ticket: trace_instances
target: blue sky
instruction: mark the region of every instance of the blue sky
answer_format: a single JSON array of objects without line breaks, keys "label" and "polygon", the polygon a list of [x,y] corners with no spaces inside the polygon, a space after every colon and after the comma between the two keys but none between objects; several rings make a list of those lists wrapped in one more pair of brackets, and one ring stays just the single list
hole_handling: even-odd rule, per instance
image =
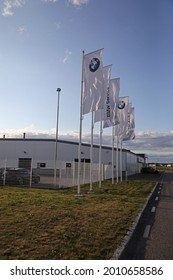
[{"label": "blue sky", "polygon": [[[173,161],[173,126],[172,122],[173,86],[172,82],[173,64],[173,0],[2,0],[0,4],[0,32],[1,36],[0,51],[0,88],[1,104],[0,117],[1,121],[0,130],[0,138],[6,133],[7,137],[20,137],[24,131],[31,137],[55,137],[56,115],[57,87],[62,88],[60,100],[59,138],[77,140],[79,131],[79,116],[81,69],[82,49],[87,53],[104,47],[103,56],[104,65],[112,64],[111,78],[120,77],[120,96],[128,95],[135,109],[136,129],[136,139],[131,142],[125,142],[124,147],[136,152],[146,152],[151,160],[164,161]],[[90,115],[85,115],[83,123],[83,136],[85,141],[90,141]],[[111,131],[107,128],[104,132],[104,144],[111,144]],[[97,124],[94,131],[97,143],[99,130]]]}]

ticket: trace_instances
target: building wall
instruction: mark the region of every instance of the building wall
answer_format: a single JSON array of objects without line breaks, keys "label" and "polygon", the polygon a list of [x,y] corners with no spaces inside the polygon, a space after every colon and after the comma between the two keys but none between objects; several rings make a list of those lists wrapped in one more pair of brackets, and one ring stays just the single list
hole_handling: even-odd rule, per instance
[{"label": "building wall", "polygon": [[141,168],[143,165],[142,160],[141,163],[138,159],[138,156],[134,154],[130,153],[127,153],[127,157],[126,162],[127,166],[126,170],[128,171],[128,175],[135,174],[135,173],[139,173]]},{"label": "building wall", "polygon": [[[7,139],[0,139],[0,167],[4,167],[4,163],[6,160],[7,167],[18,167],[19,162],[19,158],[33,158],[33,168],[37,168],[39,163],[45,163],[45,168],[54,168],[55,140],[51,139],[11,139],[5,138]],[[58,161],[68,162],[72,162],[78,158],[78,143],[71,142],[67,141],[58,141]],[[123,150],[122,155],[122,171],[128,171],[128,175],[139,172],[139,170],[142,165],[143,160],[142,158],[140,164],[138,161],[138,156],[135,154],[127,150]],[[106,165],[111,166],[112,162],[112,148],[104,146],[102,149],[102,163]],[[90,159],[90,144],[82,144],[81,151],[81,159]],[[99,163],[99,146],[94,144],[93,149],[93,163]],[[116,175],[116,148],[114,151],[114,172]]]}]

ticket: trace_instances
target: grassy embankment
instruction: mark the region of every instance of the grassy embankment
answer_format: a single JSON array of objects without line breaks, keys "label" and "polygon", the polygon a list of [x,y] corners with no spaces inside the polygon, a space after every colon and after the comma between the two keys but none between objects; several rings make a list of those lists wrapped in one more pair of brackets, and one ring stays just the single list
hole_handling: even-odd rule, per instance
[{"label": "grassy embankment", "polygon": [[76,197],[76,188],[60,190],[49,190],[26,188],[9,187],[5,186],[0,188],[0,259],[110,259],[132,224],[154,186],[156,182],[140,181],[128,181],[112,185],[110,181],[103,181],[103,189],[99,189],[98,183],[93,184],[94,193],[88,195],[89,185],[81,186],[82,197]]}]

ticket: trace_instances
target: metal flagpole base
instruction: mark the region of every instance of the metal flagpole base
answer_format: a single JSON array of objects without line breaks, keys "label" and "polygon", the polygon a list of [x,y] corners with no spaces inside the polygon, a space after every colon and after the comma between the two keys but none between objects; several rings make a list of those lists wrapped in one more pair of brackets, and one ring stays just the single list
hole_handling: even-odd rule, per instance
[{"label": "metal flagpole base", "polygon": [[73,196],[78,197],[84,197],[84,195],[82,194],[76,194]]},{"label": "metal flagpole base", "polygon": [[94,194],[94,192],[95,191],[91,190],[86,193],[88,194]]}]

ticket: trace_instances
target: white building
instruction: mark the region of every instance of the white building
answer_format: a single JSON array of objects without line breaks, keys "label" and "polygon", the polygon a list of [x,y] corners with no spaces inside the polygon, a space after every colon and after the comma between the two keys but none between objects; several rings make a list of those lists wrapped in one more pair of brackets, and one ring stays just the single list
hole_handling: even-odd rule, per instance
[{"label": "white building", "polygon": [[[32,167],[35,169],[39,169],[41,173],[48,170],[53,170],[54,166],[55,143],[55,139],[28,139],[24,137],[15,139],[13,138],[0,138],[0,168],[3,168],[5,164],[8,167],[30,167],[32,161]],[[66,141],[62,140],[58,140],[57,150],[58,158],[58,164],[63,163],[64,168],[70,168],[74,162],[77,162],[78,158],[78,143],[74,142]],[[138,155],[128,150],[122,149],[122,171],[125,172],[127,171],[128,175],[139,173],[142,166],[143,166],[145,159],[144,155]],[[102,146],[102,162],[103,166],[107,167],[112,166],[112,147],[108,146]],[[81,161],[86,163],[90,161],[90,145],[83,143],[81,149]],[[98,165],[99,161],[99,145],[93,145],[93,163]],[[114,173],[116,176],[116,148],[114,148]],[[120,151],[117,153],[120,154]],[[109,177],[110,175],[105,176]]]}]

